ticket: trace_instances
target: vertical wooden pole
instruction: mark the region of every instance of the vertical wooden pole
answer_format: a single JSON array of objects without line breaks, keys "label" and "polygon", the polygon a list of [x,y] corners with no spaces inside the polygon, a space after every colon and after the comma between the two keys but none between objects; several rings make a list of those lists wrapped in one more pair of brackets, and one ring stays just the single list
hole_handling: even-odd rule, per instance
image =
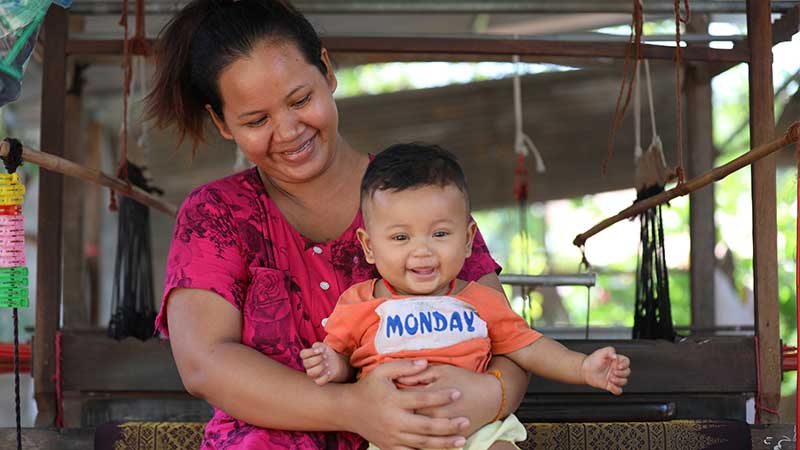
[{"label": "vertical wooden pole", "polygon": [[[83,241],[84,236],[83,229],[84,224],[83,215],[84,195],[86,184],[83,180],[67,176],[63,181],[63,253],[65,257],[63,263],[63,329],[77,329],[89,327],[89,309],[85,284],[86,266]],[[85,163],[84,126],[83,128],[82,68],[69,64],[73,74],[71,85],[66,97],[66,134],[64,148],[64,157],[80,164]]]},{"label": "vertical wooden pole", "polygon": [[[89,295],[90,326],[99,326],[99,281],[98,276],[99,270],[98,263],[100,235],[101,187],[90,183],[85,186],[83,202],[84,222],[84,235],[83,240],[86,246],[86,259],[87,287]],[[103,125],[96,121],[90,121],[86,129],[87,136],[86,159],[87,167],[101,170],[101,141],[103,137]]]},{"label": "vertical wooden pole", "polygon": [[[759,401],[761,408],[759,414],[761,423],[778,423],[778,417],[770,412],[778,409],[780,397],[781,361],[777,289],[776,169],[775,153],[752,164],[753,233],[755,296],[755,326],[758,339],[759,371],[761,391]],[[748,39],[750,51],[749,72],[750,137],[752,148],[773,139],[775,127],[774,118],[774,99],[772,75],[772,33],[770,0],[747,0]]]},{"label": "vertical wooden pole", "polygon": [[[716,236],[714,218],[714,185],[710,184],[706,187],[690,194],[690,243],[691,323],[693,327],[707,328],[715,326],[715,307],[714,272],[716,264],[714,250]],[[704,63],[689,63],[686,75],[686,105],[688,152],[688,176],[692,178],[714,168],[714,154],[712,132],[712,103],[711,78],[708,65]],[[708,33],[708,15],[694,15],[687,31],[691,32]]]},{"label": "vertical wooden pole", "polygon": [[[55,344],[55,335],[59,325],[61,293],[62,185],[62,175],[42,169],[39,173],[39,205],[37,241],[37,289],[34,349],[34,393],[38,412],[36,422],[37,427],[54,426],[57,405],[53,380],[56,365]],[[62,8],[52,4],[44,21],[44,46],[41,121],[41,147],[43,151],[60,156],[63,154],[65,138],[66,66],[67,12]]]}]

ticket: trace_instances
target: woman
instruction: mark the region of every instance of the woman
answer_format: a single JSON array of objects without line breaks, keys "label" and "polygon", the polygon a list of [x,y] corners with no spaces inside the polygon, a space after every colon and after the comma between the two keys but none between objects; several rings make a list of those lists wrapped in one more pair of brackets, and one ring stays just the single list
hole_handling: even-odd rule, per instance
[{"label": "woman", "polygon": [[[504,415],[516,408],[528,383],[523,371],[501,357],[491,365],[503,373],[503,380],[446,366],[427,367],[425,362],[400,362],[383,365],[358,383],[318,387],[304,375],[298,351],[325,337],[323,324],[341,292],[352,284],[375,276],[374,268],[364,261],[354,232],[362,223],[359,207],[359,184],[370,158],[352,148],[338,133],[338,113],[332,96],[337,82],[327,53],[310,23],[285,2],[269,0],[195,0],[180,11],[160,35],[154,88],[148,99],[148,113],[160,127],[175,125],[182,141],[187,135],[195,145],[203,138],[203,121],[209,116],[222,136],[233,141],[256,167],[198,188],[185,200],[177,219],[168,263],[164,298],[156,326],[170,339],[177,366],[187,391],[212,403],[216,413],[206,428],[203,448],[254,449],[272,448],[355,449],[365,444],[360,435],[384,449],[460,447],[464,436],[491,420],[502,407]],[[479,237],[460,277],[500,288],[496,265]],[[398,392],[391,380],[422,387]]]}]

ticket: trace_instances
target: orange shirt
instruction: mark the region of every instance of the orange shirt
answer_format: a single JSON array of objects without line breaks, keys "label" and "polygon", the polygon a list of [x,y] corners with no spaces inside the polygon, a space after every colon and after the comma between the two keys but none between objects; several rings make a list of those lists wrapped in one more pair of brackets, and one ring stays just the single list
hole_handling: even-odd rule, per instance
[{"label": "orange shirt", "polygon": [[530,328],[526,321],[512,310],[504,296],[493,289],[474,282],[469,283],[460,293],[446,296],[394,296],[387,298],[377,298],[373,296],[375,280],[369,280],[353,285],[343,293],[324,326],[328,334],[324,341],[338,352],[349,356],[352,367],[361,369],[359,379],[382,363],[400,359],[426,359],[432,364],[449,364],[479,372],[485,371],[492,354],[503,354],[515,351],[536,341],[542,334]]}]

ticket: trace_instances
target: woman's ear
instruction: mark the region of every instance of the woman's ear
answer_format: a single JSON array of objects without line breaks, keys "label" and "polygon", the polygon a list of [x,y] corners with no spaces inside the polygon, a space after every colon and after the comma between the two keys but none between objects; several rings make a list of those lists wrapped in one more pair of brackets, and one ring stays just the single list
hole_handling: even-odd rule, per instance
[{"label": "woman's ear", "polygon": [[213,122],[222,137],[227,140],[234,140],[233,136],[230,132],[227,126],[222,118],[218,116],[211,106],[212,105],[206,104],[205,108],[210,115]]},{"label": "woman's ear", "polygon": [[358,228],[356,232],[357,237],[362,247],[365,257],[366,261],[370,264],[375,264],[375,259],[371,248],[371,244],[370,239],[368,234],[364,228]]},{"label": "woman's ear", "polygon": [[477,226],[474,220],[473,221],[470,217],[466,233],[467,233],[466,238],[466,257],[470,257],[472,253],[473,242],[477,231]]},{"label": "woman's ear", "polygon": [[325,67],[327,72],[326,77],[327,82],[332,93],[337,89],[338,83],[327,49],[323,47],[321,50],[321,59]]}]

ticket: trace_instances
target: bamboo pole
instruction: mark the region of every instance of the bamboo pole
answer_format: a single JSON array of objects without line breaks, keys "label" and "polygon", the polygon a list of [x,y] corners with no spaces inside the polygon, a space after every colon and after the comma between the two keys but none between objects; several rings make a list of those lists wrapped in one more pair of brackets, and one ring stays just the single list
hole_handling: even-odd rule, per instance
[{"label": "bamboo pole", "polygon": [[[156,197],[141,189],[116,177],[108,175],[96,169],[88,168],[63,158],[23,146],[22,159],[48,170],[87,181],[110,188],[121,195],[134,199],[140,203],[165,213],[173,217],[177,217],[177,207]],[[0,157],[4,157],[10,152],[10,145],[4,141],[0,143]]]},{"label": "bamboo pole", "polygon": [[572,243],[581,248],[588,239],[603,230],[618,222],[637,215],[651,208],[692,192],[714,182],[722,179],[731,173],[800,140],[800,122],[795,122],[782,137],[769,142],[754,149],[721,166],[708,171],[703,174],[676,186],[677,187],[636,203],[613,216],[602,221],[583,233],[576,236]]}]

